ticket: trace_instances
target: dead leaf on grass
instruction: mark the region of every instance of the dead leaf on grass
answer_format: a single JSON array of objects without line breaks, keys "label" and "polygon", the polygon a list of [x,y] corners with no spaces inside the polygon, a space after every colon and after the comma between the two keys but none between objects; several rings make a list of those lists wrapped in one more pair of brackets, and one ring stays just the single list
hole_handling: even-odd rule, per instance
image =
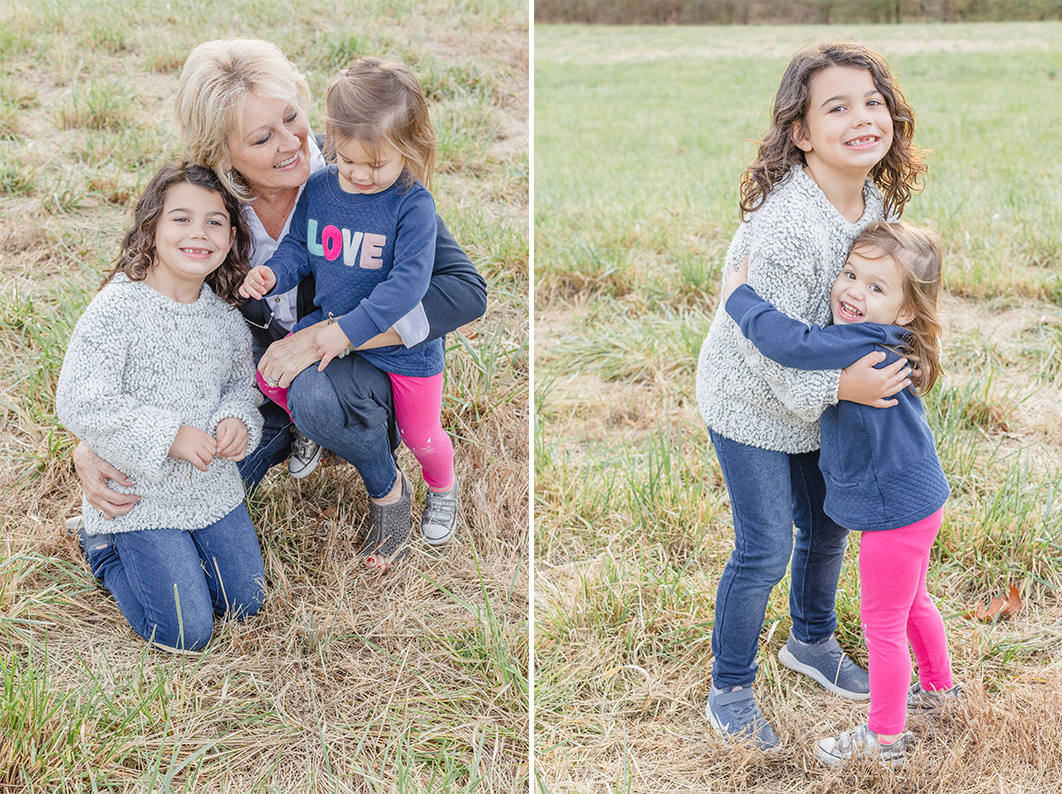
[{"label": "dead leaf on grass", "polygon": [[996,597],[987,608],[980,604],[966,613],[966,617],[972,617],[979,620],[991,621],[1019,612],[1023,606],[1018,588],[1011,583],[1008,588],[1006,600]]}]

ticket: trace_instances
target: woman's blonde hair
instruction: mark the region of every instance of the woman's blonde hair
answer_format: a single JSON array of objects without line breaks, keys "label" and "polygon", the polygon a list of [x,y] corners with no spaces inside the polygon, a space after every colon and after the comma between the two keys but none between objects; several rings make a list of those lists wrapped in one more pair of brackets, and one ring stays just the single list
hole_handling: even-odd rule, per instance
[{"label": "woman's blonde hair", "polygon": [[940,342],[942,331],[937,308],[942,274],[942,250],[936,235],[927,229],[918,228],[902,222],[878,222],[870,223],[853,241],[852,250],[869,259],[891,258],[899,266],[903,274],[904,309],[911,311],[915,317],[904,326],[909,332],[903,353],[922,370],[919,394],[926,394],[931,390],[940,374]]},{"label": "woman's blonde hair", "polygon": [[436,160],[436,139],[424,90],[414,74],[406,65],[366,56],[358,60],[328,87],[326,102],[326,155],[331,157],[340,141],[355,139],[370,151],[383,143],[397,150],[405,158],[407,171],[401,179],[407,189],[415,179],[429,187]]},{"label": "woman's blonde hair", "polygon": [[883,193],[886,216],[899,216],[913,192],[919,192],[925,168],[925,150],[914,145],[914,113],[885,60],[876,53],[860,45],[848,43],[825,43],[800,50],[793,56],[782,77],[772,108],[771,125],[759,146],[756,159],[742,175],[740,186],[740,207],[742,219],[746,219],[790,172],[794,165],[806,165],[805,155],[792,136],[795,124],[804,124],[810,101],[810,83],[815,74],[831,66],[853,67],[866,70],[884,99],[893,121],[893,142],[888,152],[871,170],[869,176]]},{"label": "woman's blonde hair", "polygon": [[231,134],[242,136],[243,115],[248,94],[285,100],[297,105],[303,113],[309,109],[310,93],[306,79],[274,44],[256,39],[228,39],[206,42],[193,48],[182,70],[174,110],[177,127],[192,157],[201,164],[213,170],[228,190],[244,202],[253,198],[251,186],[237,170],[223,167],[230,157],[228,139]]}]

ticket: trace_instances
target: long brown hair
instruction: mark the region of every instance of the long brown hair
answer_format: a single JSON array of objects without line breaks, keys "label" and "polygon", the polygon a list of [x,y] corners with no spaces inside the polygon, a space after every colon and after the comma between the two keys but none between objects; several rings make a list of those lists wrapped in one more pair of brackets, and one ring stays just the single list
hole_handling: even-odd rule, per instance
[{"label": "long brown hair", "polygon": [[326,102],[326,156],[331,157],[340,141],[353,139],[358,141],[370,151],[382,144],[390,145],[404,157],[407,171],[399,180],[407,190],[415,179],[429,187],[436,160],[436,137],[430,118],[425,92],[414,74],[406,65],[366,56],[358,60],[328,87]]},{"label": "long brown hair", "polygon": [[909,332],[902,353],[919,367],[922,373],[918,394],[926,394],[932,389],[940,374],[940,341],[942,330],[937,307],[941,281],[942,249],[936,235],[926,229],[918,228],[902,222],[871,222],[854,240],[851,250],[858,250],[861,256],[874,260],[888,258],[896,262],[903,274],[904,309],[913,312],[913,319],[903,327]]},{"label": "long brown hair", "polygon": [[132,281],[143,281],[155,262],[155,235],[169,188],[177,184],[188,183],[216,193],[221,197],[235,232],[233,243],[222,265],[204,279],[217,296],[230,305],[237,306],[243,301],[237,292],[250,268],[249,263],[252,240],[241,213],[241,204],[223,185],[214,171],[191,161],[174,160],[162,166],[149,182],[136,206],[133,222],[125,233],[119,254],[113,262],[113,268],[104,278],[101,288],[111,281],[117,273],[123,273]]},{"label": "long brown hair", "polygon": [[884,59],[864,46],[847,43],[824,43],[800,50],[793,57],[784,73],[773,103],[770,128],[759,145],[757,157],[741,176],[740,205],[742,220],[746,219],[789,173],[794,166],[806,164],[804,152],[797,147],[792,134],[795,124],[804,122],[809,106],[811,77],[829,66],[846,66],[868,70],[892,117],[894,128],[893,142],[885,157],[874,166],[868,175],[883,193],[886,216],[899,216],[912,193],[921,191],[927,151],[913,144],[914,114]]}]

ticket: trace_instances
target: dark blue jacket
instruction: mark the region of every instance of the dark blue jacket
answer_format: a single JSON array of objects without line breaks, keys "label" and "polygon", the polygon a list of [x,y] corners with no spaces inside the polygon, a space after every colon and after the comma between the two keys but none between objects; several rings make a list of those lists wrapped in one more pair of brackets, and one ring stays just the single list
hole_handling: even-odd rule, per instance
[{"label": "dark blue jacket", "polygon": [[[825,512],[839,524],[851,530],[874,531],[904,527],[929,517],[942,507],[950,493],[920,399],[909,388],[896,395],[897,406],[879,409],[843,400],[825,409],[820,418],[820,466],[826,482]],[[898,359],[907,331],[897,326],[866,323],[811,328],[779,311],[747,285],[739,286],[727,300],[726,311],[763,355],[789,368],[807,370],[844,369],[875,349],[888,355],[881,367]]]}]

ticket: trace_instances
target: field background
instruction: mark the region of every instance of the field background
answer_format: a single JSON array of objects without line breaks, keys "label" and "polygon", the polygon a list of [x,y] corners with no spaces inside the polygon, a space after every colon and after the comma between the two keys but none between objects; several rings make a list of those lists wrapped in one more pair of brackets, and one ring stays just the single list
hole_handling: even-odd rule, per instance
[{"label": "field background", "polygon": [[[1017,24],[827,27],[535,27],[535,382],[534,425],[536,786],[554,792],[828,792],[839,791],[1044,793],[1062,791],[1062,500],[1062,392],[1062,24]],[[761,637],[756,699],[786,745],[769,759],[718,742],[703,716],[711,664],[710,641],[715,587],[733,542],[726,490],[693,397],[697,354],[715,310],[723,256],[738,221],[737,187],[790,54],[814,36],[862,41],[888,57],[917,113],[917,142],[933,150],[928,188],[909,205],[905,219],[939,228],[946,246],[945,377],[926,402],[952,492],[929,580],[946,620],[956,677],[966,685],[966,705],[943,721],[912,722],[920,747],[903,771],[825,768],[813,758],[816,740],[866,721],[866,707],[836,698],[779,665],[775,656],[789,632],[787,579],[775,590]],[[867,660],[858,619],[857,535],[852,537],[839,591],[840,640],[862,664]],[[1022,607],[1007,617],[978,621],[966,613],[1013,588]]]},{"label": "field background", "polygon": [[[524,1],[381,0],[285,3],[277,0],[142,0],[124,4],[100,0],[0,0],[0,632],[0,792],[509,792],[527,787],[528,535],[528,215],[529,9]],[[440,140],[441,168],[434,192],[441,215],[489,283],[487,316],[449,337],[444,423],[454,437],[464,501],[458,537],[442,555],[429,554],[419,542],[399,570],[382,578],[365,571],[356,553],[368,506],[359,478],[349,465],[326,467],[300,483],[275,469],[250,504],[264,550],[270,597],[262,614],[245,624],[220,623],[208,654],[176,657],[151,650],[129,630],[110,596],[96,588],[63,520],[80,512],[80,494],[68,456],[74,442],[54,418],[54,388],[69,332],[116,250],[140,190],[160,162],[181,152],[170,118],[180,68],[194,44],[227,35],[272,39],[305,71],[316,99],[341,68],[365,53],[405,59],[427,87]],[[403,451],[404,464],[419,484],[416,461]],[[310,114],[313,129],[323,131],[319,103]]]}]

